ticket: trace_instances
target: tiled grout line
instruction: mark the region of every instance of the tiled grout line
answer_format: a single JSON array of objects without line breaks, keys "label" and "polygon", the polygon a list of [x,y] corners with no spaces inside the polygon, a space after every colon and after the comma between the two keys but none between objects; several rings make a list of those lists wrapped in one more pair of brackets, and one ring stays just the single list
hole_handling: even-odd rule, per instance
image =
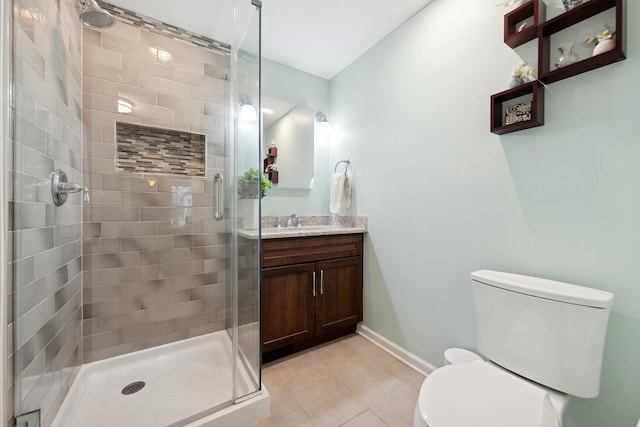
[{"label": "tiled grout line", "polygon": [[355,415],[343,423],[338,426],[339,427],[343,426],[355,419],[357,418],[368,411],[372,411],[372,409],[365,405],[366,407],[366,409]]}]

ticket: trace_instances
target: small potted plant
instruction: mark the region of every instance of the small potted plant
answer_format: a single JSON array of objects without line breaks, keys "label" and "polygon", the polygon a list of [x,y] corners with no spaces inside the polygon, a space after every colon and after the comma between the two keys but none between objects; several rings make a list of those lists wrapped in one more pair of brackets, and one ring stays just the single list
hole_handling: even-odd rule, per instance
[{"label": "small potted plant", "polygon": [[243,218],[243,228],[249,230],[258,229],[260,218],[259,199],[265,196],[266,190],[272,188],[272,183],[261,173],[255,168],[251,168],[238,178],[238,194],[240,198],[238,206],[239,212],[239,216]]},{"label": "small potted plant", "polygon": [[604,31],[598,34],[594,35],[589,35],[585,37],[584,42],[586,44],[595,44],[592,56],[595,56],[600,54],[614,49],[616,45],[614,38],[616,32],[612,32],[609,26],[605,24]]},{"label": "small potted plant", "polygon": [[[263,174],[259,174],[258,170],[254,168],[251,168],[238,178],[238,192],[241,199],[257,199],[266,195],[266,189],[272,189],[272,183]],[[259,188],[261,192],[257,192]]]},{"label": "small potted plant", "polygon": [[512,73],[512,77],[511,81],[509,85],[512,88],[516,87],[525,83],[528,83],[536,80],[535,69],[526,62],[522,62],[514,68]]}]

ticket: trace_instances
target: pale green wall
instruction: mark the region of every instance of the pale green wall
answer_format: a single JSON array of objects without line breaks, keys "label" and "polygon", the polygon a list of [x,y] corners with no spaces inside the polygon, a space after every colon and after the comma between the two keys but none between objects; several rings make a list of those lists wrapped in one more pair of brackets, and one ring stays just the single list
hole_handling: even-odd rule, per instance
[{"label": "pale green wall", "polygon": [[349,156],[356,174],[352,212],[370,218],[365,250],[365,325],[434,364],[441,365],[443,349],[452,346],[475,347],[474,309],[468,273],[483,268],[530,274],[612,291],[617,295],[608,333],[600,397],[589,400],[572,398],[566,418],[566,427],[631,427],[640,416],[640,151],[640,26],[640,2],[628,1],[628,60],[551,85],[546,93],[546,126],[499,137],[489,132],[489,95],[504,90],[518,56],[502,42],[502,8],[493,7],[495,2],[472,0],[436,0],[331,80],[332,133],[330,163]]},{"label": "pale green wall", "polygon": [[[314,169],[315,173],[313,189],[309,190],[277,189],[267,190],[267,196],[263,202],[263,215],[289,215],[294,213],[300,215],[316,215],[328,213],[330,172],[329,163],[329,136],[316,131],[314,146]],[[262,96],[278,99],[309,107],[316,111],[322,111],[329,116],[329,81],[324,79],[275,62],[263,59],[262,66]],[[281,170],[280,174],[285,174],[287,170]]]}]

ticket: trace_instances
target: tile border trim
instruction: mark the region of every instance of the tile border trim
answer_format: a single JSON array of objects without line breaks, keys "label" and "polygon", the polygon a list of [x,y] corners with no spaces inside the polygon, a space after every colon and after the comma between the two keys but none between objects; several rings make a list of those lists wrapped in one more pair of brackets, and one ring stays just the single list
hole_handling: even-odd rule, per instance
[{"label": "tile border trim", "polygon": [[121,22],[145,29],[172,39],[181,41],[219,53],[229,55],[231,50],[230,45],[184,29],[137,13],[121,7],[110,4],[101,0],[97,0],[98,5],[105,9]]}]

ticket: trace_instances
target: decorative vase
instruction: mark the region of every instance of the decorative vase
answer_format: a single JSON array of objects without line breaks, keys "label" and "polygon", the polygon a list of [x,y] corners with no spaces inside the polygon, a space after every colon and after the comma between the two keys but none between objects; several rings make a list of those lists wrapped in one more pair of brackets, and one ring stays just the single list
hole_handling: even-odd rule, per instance
[{"label": "decorative vase", "polygon": [[616,45],[615,40],[611,39],[607,39],[600,41],[594,48],[592,56],[595,56],[614,49]]},{"label": "decorative vase", "polygon": [[509,86],[510,88],[514,88],[523,84],[524,82],[522,78],[523,77],[512,77],[511,82],[510,80]]},{"label": "decorative vase", "polygon": [[255,198],[255,199],[248,198],[246,199],[239,199],[239,215],[243,220],[243,228],[246,230],[253,230],[258,229],[260,218],[259,199]]},{"label": "decorative vase", "polygon": [[585,2],[585,0],[562,0],[563,6],[565,10],[565,11],[569,11],[576,7],[577,6]]},{"label": "decorative vase", "polygon": [[565,45],[560,45],[558,48],[560,55],[555,65],[556,68],[560,68],[574,63],[578,61],[579,57],[572,51],[574,43],[572,42]]}]

